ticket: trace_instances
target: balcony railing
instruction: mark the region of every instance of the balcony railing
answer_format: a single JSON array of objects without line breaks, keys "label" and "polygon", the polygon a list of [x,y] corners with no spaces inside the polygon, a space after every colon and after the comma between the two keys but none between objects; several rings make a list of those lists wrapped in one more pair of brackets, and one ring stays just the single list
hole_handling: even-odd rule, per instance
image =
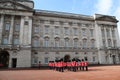
[{"label": "balcony railing", "polygon": [[1,50],[2,49],[13,50],[14,49],[19,50],[20,49],[20,45],[13,45],[7,44],[9,45],[0,45]]},{"label": "balcony railing", "polygon": [[74,47],[33,47],[30,49],[34,50],[47,51],[86,51],[97,50],[97,48],[86,48]]}]

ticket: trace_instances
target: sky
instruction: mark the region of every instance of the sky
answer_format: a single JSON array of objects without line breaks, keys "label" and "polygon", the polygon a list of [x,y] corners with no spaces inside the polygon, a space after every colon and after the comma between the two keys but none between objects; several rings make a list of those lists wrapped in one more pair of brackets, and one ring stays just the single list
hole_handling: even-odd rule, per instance
[{"label": "sky", "polygon": [[[102,14],[114,16],[120,21],[120,0],[33,0],[34,2],[34,8],[37,9],[45,10],[56,11],[71,13],[81,14],[85,15],[89,15],[91,16],[95,14],[95,13],[100,14]],[[118,27],[119,35],[120,37],[120,22],[118,22]]]}]

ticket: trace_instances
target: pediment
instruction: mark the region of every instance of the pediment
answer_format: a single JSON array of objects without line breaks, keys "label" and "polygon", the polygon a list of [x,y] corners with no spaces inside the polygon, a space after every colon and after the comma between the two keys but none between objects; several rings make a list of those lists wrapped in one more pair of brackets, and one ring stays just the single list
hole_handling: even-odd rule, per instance
[{"label": "pediment", "polygon": [[11,1],[0,1],[0,9],[11,9],[15,10],[13,9],[18,10],[23,10],[32,11],[33,9],[29,7],[19,3]]},{"label": "pediment", "polygon": [[118,22],[118,20],[113,16],[100,16],[102,17],[97,17],[96,20],[105,21],[114,22]]}]

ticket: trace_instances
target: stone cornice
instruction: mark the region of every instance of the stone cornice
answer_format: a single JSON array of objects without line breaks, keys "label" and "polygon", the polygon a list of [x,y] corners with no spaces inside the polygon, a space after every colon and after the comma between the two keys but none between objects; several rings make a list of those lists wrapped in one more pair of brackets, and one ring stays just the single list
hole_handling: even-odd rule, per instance
[{"label": "stone cornice", "polygon": [[83,15],[70,13],[62,12],[51,11],[43,10],[35,10],[35,11],[34,15],[47,16],[56,17],[63,18],[74,19],[83,20],[90,21],[94,21],[94,18],[91,16]]},{"label": "stone cornice", "polygon": [[[4,1],[0,1],[1,4],[0,5],[0,9],[9,9],[16,10],[20,10],[22,9],[17,9],[17,6],[20,6],[26,9],[23,10],[28,11],[32,11],[33,13],[34,9],[24,5],[16,1],[15,3],[15,1],[7,0],[8,1],[4,0]],[[13,5],[10,7],[14,6],[14,8],[6,8],[6,6],[4,6],[2,7],[1,3],[2,4],[6,3],[11,3]]]}]

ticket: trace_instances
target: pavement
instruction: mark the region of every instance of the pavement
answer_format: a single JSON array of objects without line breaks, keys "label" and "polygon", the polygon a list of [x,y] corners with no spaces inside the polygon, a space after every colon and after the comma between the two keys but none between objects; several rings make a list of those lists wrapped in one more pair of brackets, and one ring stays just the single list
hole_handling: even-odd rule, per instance
[{"label": "pavement", "polygon": [[64,72],[60,72],[52,70],[50,70],[46,69],[46,70],[35,69],[21,70],[23,69],[16,70],[18,69],[14,70],[0,70],[0,80],[120,80],[120,65],[116,65],[118,66],[103,66],[89,67],[89,71],[81,71],[73,72],[65,70]]}]

